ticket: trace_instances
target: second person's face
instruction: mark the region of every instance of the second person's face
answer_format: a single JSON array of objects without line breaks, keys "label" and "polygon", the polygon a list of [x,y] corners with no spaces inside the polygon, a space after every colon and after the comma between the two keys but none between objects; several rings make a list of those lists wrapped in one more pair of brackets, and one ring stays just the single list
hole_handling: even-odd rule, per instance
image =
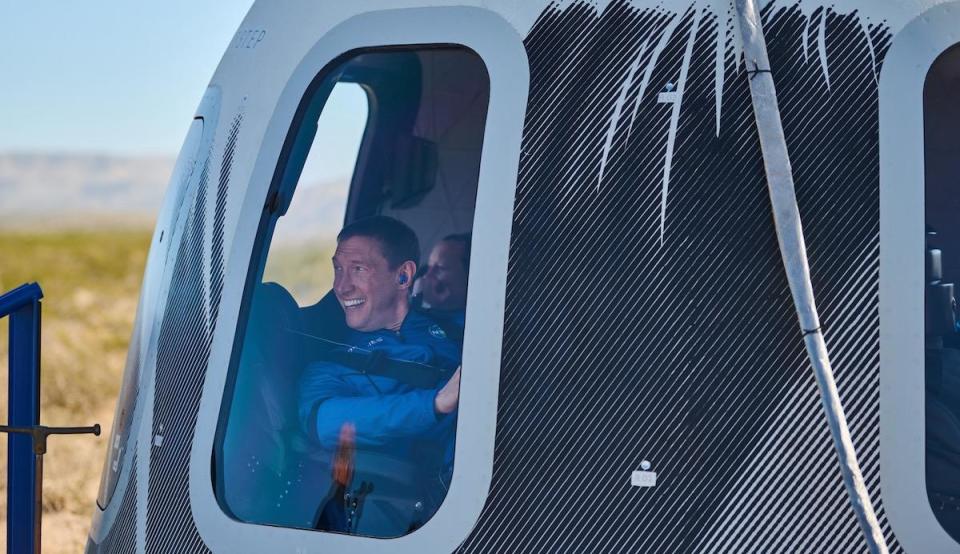
[{"label": "second person's face", "polygon": [[428,263],[428,269],[423,279],[423,294],[424,300],[432,308],[443,310],[461,310],[465,308],[467,288],[467,271],[463,262],[464,250],[463,245],[457,242],[449,241],[441,241],[432,249]]}]

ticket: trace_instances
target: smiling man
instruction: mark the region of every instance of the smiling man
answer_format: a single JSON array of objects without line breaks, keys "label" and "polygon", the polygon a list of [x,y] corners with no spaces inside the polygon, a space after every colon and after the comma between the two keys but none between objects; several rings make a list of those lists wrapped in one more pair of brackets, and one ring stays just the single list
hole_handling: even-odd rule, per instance
[{"label": "smiling man", "polygon": [[407,296],[415,274],[420,253],[417,238],[411,229],[397,220],[381,216],[361,220],[343,229],[338,236],[338,245],[332,260],[334,271],[334,292],[343,309],[348,327],[360,332],[373,332],[381,330],[399,330],[408,313]]},{"label": "smiling man", "polygon": [[335,293],[349,329],[344,344],[332,348],[322,359],[307,366],[300,381],[298,407],[302,428],[317,445],[337,458],[334,487],[320,506],[317,524],[322,529],[382,537],[399,536],[422,524],[440,507],[452,469],[456,410],[459,397],[460,348],[430,316],[410,309],[408,297],[420,254],[417,237],[407,225],[389,217],[377,216],[356,221],[341,230],[333,260]]}]

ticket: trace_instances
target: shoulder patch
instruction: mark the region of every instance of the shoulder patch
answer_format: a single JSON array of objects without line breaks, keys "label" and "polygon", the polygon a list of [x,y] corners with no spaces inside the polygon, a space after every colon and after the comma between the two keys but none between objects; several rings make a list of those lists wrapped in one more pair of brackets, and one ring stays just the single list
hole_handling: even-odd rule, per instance
[{"label": "shoulder patch", "polygon": [[428,331],[433,338],[442,339],[446,339],[447,336],[444,330],[438,324],[434,324],[429,327]]}]

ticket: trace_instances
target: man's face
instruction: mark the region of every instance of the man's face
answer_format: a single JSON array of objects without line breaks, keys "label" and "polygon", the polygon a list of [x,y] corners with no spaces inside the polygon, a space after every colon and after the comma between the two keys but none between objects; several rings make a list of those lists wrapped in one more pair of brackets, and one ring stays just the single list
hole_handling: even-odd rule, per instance
[{"label": "man's face", "polygon": [[382,252],[381,246],[377,240],[369,237],[355,236],[342,241],[338,245],[333,259],[334,279],[334,292],[344,311],[347,325],[354,330],[369,331],[398,328],[406,313],[407,299],[406,288],[399,285],[397,272],[392,270]]},{"label": "man's face", "polygon": [[466,304],[467,282],[467,271],[463,262],[464,252],[464,246],[461,242],[449,241],[441,241],[433,249],[429,257],[427,272],[423,278],[423,294],[424,300],[432,308],[443,310],[463,310]]}]

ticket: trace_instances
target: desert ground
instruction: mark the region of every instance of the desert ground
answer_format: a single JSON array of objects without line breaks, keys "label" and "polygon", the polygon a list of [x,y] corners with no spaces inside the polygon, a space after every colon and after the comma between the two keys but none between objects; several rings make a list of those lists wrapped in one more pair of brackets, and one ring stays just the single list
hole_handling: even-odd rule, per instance
[{"label": "desert ground", "polygon": [[[41,353],[41,423],[48,425],[88,425],[99,422],[104,430],[100,437],[84,436],[51,437],[45,463],[43,506],[43,552],[48,553],[82,553],[96,497],[138,296],[151,231],[142,226],[115,225],[102,230],[72,229],[53,224],[50,231],[36,225],[27,230],[0,230],[0,290],[5,291],[27,282],[38,281],[44,290]],[[0,319],[0,412],[6,415],[7,393],[7,323]],[[0,515],[5,519],[0,528],[0,549],[6,550],[6,440],[0,440]]]}]

